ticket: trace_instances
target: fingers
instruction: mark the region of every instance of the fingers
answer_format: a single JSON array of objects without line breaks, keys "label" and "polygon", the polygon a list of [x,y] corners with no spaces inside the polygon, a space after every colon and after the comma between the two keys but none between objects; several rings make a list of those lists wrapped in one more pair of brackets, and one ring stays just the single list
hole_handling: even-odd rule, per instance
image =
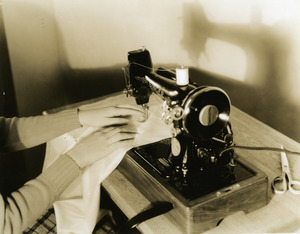
[{"label": "fingers", "polygon": [[131,121],[127,118],[116,117],[114,118],[107,118],[106,121],[106,125],[105,123],[104,127],[106,126],[121,125],[126,125]]},{"label": "fingers", "polygon": [[136,131],[132,131],[125,128],[123,130],[122,128],[108,127],[109,128],[104,128],[97,132],[93,134],[94,142],[91,146],[91,147],[95,147],[95,145],[103,145],[99,147],[104,147],[105,149],[105,155],[108,155],[117,149],[123,149],[128,150],[133,147],[133,142],[137,133]]},{"label": "fingers", "polygon": [[145,121],[146,116],[145,116],[144,112],[135,107],[134,107],[130,105],[122,105],[124,106],[120,106],[110,107],[108,113],[109,114],[105,117],[108,117],[107,120],[108,125],[122,125],[127,124],[130,122],[134,123],[135,122],[141,122]]},{"label": "fingers", "polygon": [[113,143],[129,140],[134,140],[136,134],[134,133],[133,133],[122,132],[118,133],[111,137],[109,141],[107,141],[111,144],[115,144]]},{"label": "fingers", "polygon": [[109,155],[116,150],[122,149],[126,151],[133,147],[133,142],[136,135],[136,131],[134,131],[125,127],[109,127],[105,128],[102,128],[88,136],[83,139],[79,142],[69,151],[68,150],[68,155],[73,158],[80,168],[84,168],[101,159]]},{"label": "fingers", "polygon": [[130,105],[125,105],[121,106],[109,107],[110,109],[107,114],[108,114],[107,117],[126,117],[133,116],[144,117],[144,112],[137,108]]},{"label": "fingers", "polygon": [[130,105],[125,105],[121,106],[114,106],[101,108],[97,109],[81,110],[78,113],[79,122],[84,126],[89,126],[104,127],[112,125],[125,125],[131,122],[133,123],[142,122],[145,120],[145,116],[143,112],[137,108]]},{"label": "fingers", "polygon": [[113,128],[114,127],[104,130],[105,132],[102,131],[102,135],[103,133],[106,139],[108,144],[113,144],[119,141],[129,140],[134,139],[137,133],[136,131],[129,129],[123,128]]}]

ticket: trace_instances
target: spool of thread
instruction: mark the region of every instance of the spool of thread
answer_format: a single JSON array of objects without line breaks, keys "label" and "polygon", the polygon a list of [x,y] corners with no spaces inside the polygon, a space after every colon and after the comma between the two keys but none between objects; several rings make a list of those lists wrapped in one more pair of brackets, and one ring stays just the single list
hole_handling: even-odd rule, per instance
[{"label": "spool of thread", "polygon": [[189,84],[189,75],[188,68],[183,66],[180,68],[176,68],[176,77],[177,85],[181,86],[185,86]]}]

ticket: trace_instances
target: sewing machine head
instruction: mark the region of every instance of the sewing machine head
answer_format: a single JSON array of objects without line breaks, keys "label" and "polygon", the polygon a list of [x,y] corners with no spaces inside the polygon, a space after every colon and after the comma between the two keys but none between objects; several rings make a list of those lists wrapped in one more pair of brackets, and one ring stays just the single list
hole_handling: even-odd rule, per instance
[{"label": "sewing machine head", "polygon": [[143,49],[128,52],[128,62],[129,74],[126,78],[126,94],[136,98],[136,103],[143,106],[146,111],[150,95],[154,93],[161,97],[164,101],[162,115],[164,121],[168,124],[172,124],[171,152],[166,160],[173,169],[172,174],[179,173],[185,183],[191,183],[191,178],[198,174],[216,175],[225,167],[229,166],[233,161],[233,150],[229,150],[223,153],[224,149],[230,147],[233,141],[233,136],[229,120],[230,108],[230,100],[227,94],[221,89],[217,87],[203,86],[198,85],[189,81],[188,72],[188,68],[182,67],[178,68],[174,71],[161,68],[155,70],[152,66],[151,56],[148,50]]}]

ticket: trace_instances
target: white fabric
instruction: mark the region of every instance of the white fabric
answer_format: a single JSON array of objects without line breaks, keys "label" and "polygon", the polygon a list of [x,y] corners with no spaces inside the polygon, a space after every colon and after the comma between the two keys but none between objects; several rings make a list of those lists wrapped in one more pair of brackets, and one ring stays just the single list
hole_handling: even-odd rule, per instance
[{"label": "white fabric", "polygon": [[[99,161],[83,171],[82,175],[73,182],[61,196],[59,200],[54,203],[57,225],[57,230],[59,234],[72,233],[88,234],[92,232],[99,216],[100,186],[101,182],[118,166],[126,152],[124,149],[117,149],[114,153]],[[149,118],[146,122],[141,124],[138,128],[139,133],[136,138],[134,144],[135,146],[142,145],[160,140],[165,138],[170,137],[171,133],[170,129],[171,125],[165,125],[161,119],[161,108],[159,104],[154,106],[150,107]],[[70,149],[85,136],[90,134],[90,132],[94,130],[91,128],[81,128],[61,136],[53,140],[47,144],[47,150],[44,165],[44,170],[62,154]],[[120,99],[113,98],[105,101],[112,105],[114,101],[119,100]],[[93,107],[104,104],[102,103],[90,105]]]}]

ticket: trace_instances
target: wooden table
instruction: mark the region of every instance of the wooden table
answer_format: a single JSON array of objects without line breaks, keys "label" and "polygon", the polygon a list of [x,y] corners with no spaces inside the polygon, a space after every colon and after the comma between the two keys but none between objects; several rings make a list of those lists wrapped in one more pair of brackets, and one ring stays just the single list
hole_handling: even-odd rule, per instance
[{"label": "wooden table", "polygon": [[[238,212],[225,218],[219,226],[206,232],[207,233],[251,233],[296,232],[300,232],[300,195],[295,195],[288,191],[284,194],[273,194],[270,188],[269,198],[270,202],[265,207],[246,214],[242,212]],[[300,144],[282,134],[238,109],[232,106],[230,117],[234,134],[234,143],[238,145],[279,147],[282,145],[289,150],[300,151]],[[117,168],[102,184],[104,188],[109,194],[112,199],[128,218],[133,217],[147,207],[150,203],[126,178]],[[252,151],[235,149],[239,156],[247,160],[253,165],[265,173],[269,178],[269,188],[272,180],[281,173],[280,153],[268,151]],[[162,214],[139,225],[138,228],[142,233],[166,233],[175,234],[181,232]],[[294,179],[300,179],[300,156],[294,155],[288,155],[290,165]],[[104,99],[99,98],[80,103],[74,104],[61,108],[64,109],[76,105],[89,104]],[[124,94],[113,94],[121,103],[127,102]],[[59,111],[59,108],[54,111]]]}]

